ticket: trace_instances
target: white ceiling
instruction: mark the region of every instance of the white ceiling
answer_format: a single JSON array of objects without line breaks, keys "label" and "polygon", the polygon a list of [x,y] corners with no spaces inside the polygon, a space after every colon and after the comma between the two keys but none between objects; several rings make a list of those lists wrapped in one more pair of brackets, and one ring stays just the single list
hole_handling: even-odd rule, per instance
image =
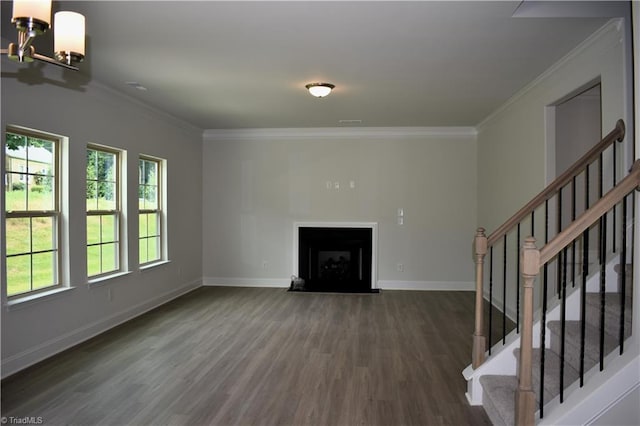
[{"label": "white ceiling", "polygon": [[[512,17],[521,2],[440,2],[358,1],[354,2],[188,1],[68,1],[54,4],[54,9],[68,9],[83,13],[87,19],[88,51],[76,81],[95,80],[203,129],[333,127],[340,126],[339,120],[363,120],[357,126],[473,126],[603,25],[609,12],[581,13],[592,9],[595,2],[564,3],[563,16],[598,16],[577,18],[557,17]],[[323,99],[312,98],[303,87],[307,82],[327,81],[337,85],[333,94]],[[10,2],[2,1],[2,37],[13,40],[13,28],[6,23],[11,15]],[[554,16],[553,12],[540,13],[521,7],[522,16]],[[149,90],[141,91],[124,84],[134,80]],[[37,50],[45,54],[51,42],[42,38],[45,47]]]}]

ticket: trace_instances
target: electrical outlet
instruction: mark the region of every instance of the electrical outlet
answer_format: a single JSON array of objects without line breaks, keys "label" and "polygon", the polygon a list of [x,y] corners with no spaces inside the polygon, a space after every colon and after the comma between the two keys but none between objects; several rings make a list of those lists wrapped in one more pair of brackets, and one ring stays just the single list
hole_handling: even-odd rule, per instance
[{"label": "electrical outlet", "polygon": [[112,290],[110,289],[108,289],[107,292],[108,301],[110,302],[113,301],[113,297]]},{"label": "electrical outlet", "polygon": [[268,267],[268,262],[265,260],[263,260],[262,264],[262,268],[265,269]]},{"label": "electrical outlet", "polygon": [[404,272],[404,265],[402,263],[398,263],[397,266],[397,271],[400,272]]}]

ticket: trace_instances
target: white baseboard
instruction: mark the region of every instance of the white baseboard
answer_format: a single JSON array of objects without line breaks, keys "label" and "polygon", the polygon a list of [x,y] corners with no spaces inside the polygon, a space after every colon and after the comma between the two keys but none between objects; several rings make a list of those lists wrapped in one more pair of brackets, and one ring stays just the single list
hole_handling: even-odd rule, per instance
[{"label": "white baseboard", "polygon": [[381,289],[394,290],[410,290],[433,291],[475,291],[475,286],[474,282],[436,281],[402,281],[380,280],[377,287]]},{"label": "white baseboard", "polygon": [[178,288],[131,307],[123,311],[115,313],[107,317],[81,327],[49,340],[29,349],[8,357],[2,360],[2,378],[7,377],[74,346],[79,344],[162,305],[195,289],[202,286],[202,281],[198,279]]},{"label": "white baseboard", "polygon": [[215,286],[238,287],[265,287],[288,288],[291,282],[291,278],[264,279],[260,278],[246,278],[224,277],[203,277],[203,286]]},{"label": "white baseboard", "polygon": [[[400,281],[382,280],[377,282],[377,286],[374,285],[373,288],[393,290],[412,290],[435,291],[475,291],[475,284],[472,282],[408,281]],[[203,286],[253,287],[267,287],[286,288],[290,286],[290,278],[272,279],[248,278],[216,277],[203,277]]]}]

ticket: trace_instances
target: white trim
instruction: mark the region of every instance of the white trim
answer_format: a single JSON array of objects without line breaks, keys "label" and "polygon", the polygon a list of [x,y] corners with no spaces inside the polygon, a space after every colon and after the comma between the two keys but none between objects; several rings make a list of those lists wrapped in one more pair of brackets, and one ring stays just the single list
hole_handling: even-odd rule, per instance
[{"label": "white trim", "polygon": [[377,222],[293,222],[293,235],[292,254],[293,260],[292,267],[293,275],[298,275],[298,269],[299,227],[320,228],[364,228],[371,229],[372,233],[371,273],[371,289],[378,289],[377,270],[378,226]]},{"label": "white trim", "polygon": [[224,277],[203,277],[203,286],[237,287],[256,287],[279,288],[288,288],[290,285],[290,278],[281,278],[277,279],[267,278],[264,279],[260,278],[246,278]]},{"label": "white trim", "polygon": [[[372,285],[372,288],[391,290],[441,291],[475,291],[475,283],[470,281],[469,282],[447,281],[403,281],[381,280]],[[227,277],[203,277],[203,286],[240,287],[288,288],[290,285],[290,278],[249,278]]]},{"label": "white trim", "polygon": [[47,291],[25,294],[27,295],[6,301],[5,306],[6,310],[10,311],[18,309],[58,297],[76,288],[75,286],[65,287],[57,287]]},{"label": "white trim", "polygon": [[164,265],[171,263],[171,260],[157,260],[159,261],[154,261],[147,263],[139,265],[139,267],[138,268],[140,272],[145,272]]},{"label": "white trim", "polygon": [[444,138],[476,137],[478,131],[473,127],[352,127],[346,128],[334,127],[332,128],[262,128],[240,129],[208,129],[203,132],[203,141],[208,142],[223,141],[246,140],[306,140],[329,139],[373,139],[437,137]]},{"label": "white trim", "polygon": [[85,87],[93,88],[98,92],[119,98],[127,103],[132,104],[138,107],[148,115],[150,113],[152,118],[164,121],[169,121],[174,125],[184,131],[191,132],[198,132],[201,128],[186,120],[134,97],[127,93],[126,94],[127,88],[124,84],[121,89],[116,89],[105,84],[92,79]]},{"label": "white trim", "polygon": [[[188,121],[134,97],[127,93],[127,88],[123,83],[122,88],[116,89],[94,79],[82,84],[81,82],[80,86],[85,93],[88,90],[94,90],[98,96],[103,95],[107,95],[113,98],[117,98],[128,104],[132,104],[140,108],[147,116],[151,115],[154,119],[159,119],[165,122],[169,121],[174,125],[187,132],[200,132],[202,128]],[[61,80],[60,75],[55,67],[43,67],[42,69],[44,74],[52,79],[57,81]],[[4,71],[8,66],[10,70],[20,70],[20,67],[12,61],[5,61],[2,65]]]},{"label": "white trim", "polygon": [[378,281],[378,286],[380,289],[391,290],[407,290],[430,291],[475,291],[475,283],[471,281],[466,282],[450,281],[405,281],[383,280]]},{"label": "white trim", "polygon": [[3,379],[69,348],[84,342],[117,326],[171,301],[201,286],[203,282],[199,279],[186,284],[179,288],[165,293],[99,320],[70,331],[26,350],[3,359],[1,368]]},{"label": "white trim", "polygon": [[101,276],[94,278],[88,280],[87,284],[88,288],[93,288],[102,286],[115,279],[132,274],[132,271],[119,271],[112,274]]}]

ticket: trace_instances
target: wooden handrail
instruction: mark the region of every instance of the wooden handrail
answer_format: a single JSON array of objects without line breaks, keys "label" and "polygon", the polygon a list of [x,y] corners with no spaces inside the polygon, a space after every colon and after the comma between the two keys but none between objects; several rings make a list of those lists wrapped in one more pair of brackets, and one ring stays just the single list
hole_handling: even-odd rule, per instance
[{"label": "wooden handrail", "polygon": [[542,267],[582,234],[629,194],[640,187],[640,160],[636,160],[629,174],[596,203],[575,220],[564,230],[539,250],[535,247],[535,240],[532,236],[526,239],[521,252],[521,265],[524,291],[523,310],[523,324],[521,338],[518,378],[518,385],[515,398],[515,425],[535,425],[535,394],[532,388],[532,365],[533,349],[531,339],[533,328],[533,282]]},{"label": "wooden handrail", "polygon": [[617,204],[627,195],[635,189],[640,188],[640,159],[635,161],[629,174],[589,209],[576,219],[564,230],[545,245],[540,251],[540,264],[543,265],[549,261],[554,257],[565,247],[577,238],[607,212],[611,210]]},{"label": "wooden handrail", "polygon": [[[625,135],[625,126],[624,121],[618,120],[614,129],[567,170],[530,201],[508,220],[487,237],[483,228],[478,228],[474,244],[474,253],[476,268],[475,328],[473,336],[472,367],[477,368],[484,362],[487,339],[485,335],[483,317],[484,289],[484,261],[488,247],[493,247],[495,243],[502,239],[537,208],[553,196],[579,174],[585,170],[604,150],[615,142],[621,142]],[[561,240],[557,237],[545,247],[546,253],[550,258],[556,255],[563,245],[573,240],[582,231],[575,231],[582,226],[590,226],[590,224],[582,225],[583,221],[568,228],[572,233],[561,233],[565,237]],[[624,179],[621,183],[626,182],[614,193],[625,195],[632,190],[632,177]],[[607,201],[600,201],[593,206],[589,217],[580,218],[584,221],[592,220],[590,215],[596,215],[595,207],[604,208]],[[640,167],[636,162],[632,170],[635,171]],[[611,207],[607,207],[600,215],[604,214]],[[640,179],[634,172],[635,180]],[[568,237],[577,233],[576,236]]]},{"label": "wooden handrail", "polygon": [[534,210],[547,200],[555,195],[558,190],[566,185],[576,176],[581,172],[591,163],[609,146],[615,142],[620,142],[624,139],[625,133],[625,127],[624,120],[618,120],[614,129],[608,134],[597,144],[561,175],[557,178],[509,219],[500,226],[488,236],[488,245],[492,246],[519,223],[523,221]]}]

